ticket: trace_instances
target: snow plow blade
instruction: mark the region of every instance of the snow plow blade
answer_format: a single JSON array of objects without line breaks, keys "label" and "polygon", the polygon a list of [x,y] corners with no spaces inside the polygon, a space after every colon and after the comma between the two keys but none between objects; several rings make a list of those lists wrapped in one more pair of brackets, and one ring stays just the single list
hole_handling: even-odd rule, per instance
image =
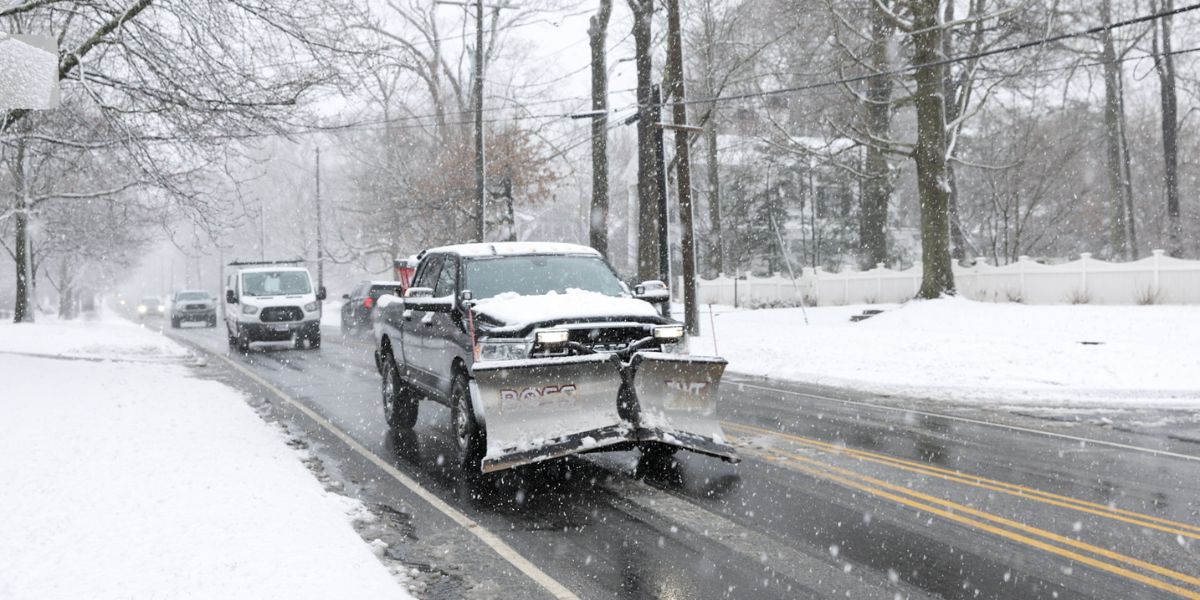
[{"label": "snow plow blade", "polygon": [[623,380],[620,361],[616,356],[590,355],[475,364],[471,389],[477,419],[486,430],[486,452],[481,464],[482,472],[492,472],[614,445],[629,441],[633,428],[618,415],[618,397]]},{"label": "snow plow blade", "polygon": [[638,407],[638,425],[636,437],[640,442],[657,442],[682,448],[734,462],[740,461],[736,452],[725,440],[716,411],[720,381],[727,363],[724,359],[713,357],[693,357],[654,353],[639,353],[634,355],[630,364],[632,384]]}]

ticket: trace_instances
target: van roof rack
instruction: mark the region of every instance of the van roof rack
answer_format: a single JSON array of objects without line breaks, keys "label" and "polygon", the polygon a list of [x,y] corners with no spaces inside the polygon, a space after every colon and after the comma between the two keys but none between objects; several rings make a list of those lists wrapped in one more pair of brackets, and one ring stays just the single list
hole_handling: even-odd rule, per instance
[{"label": "van roof rack", "polygon": [[293,259],[291,260],[256,261],[237,261],[231,262],[226,266],[248,266],[267,265],[290,264],[296,264],[306,262],[302,259]]}]

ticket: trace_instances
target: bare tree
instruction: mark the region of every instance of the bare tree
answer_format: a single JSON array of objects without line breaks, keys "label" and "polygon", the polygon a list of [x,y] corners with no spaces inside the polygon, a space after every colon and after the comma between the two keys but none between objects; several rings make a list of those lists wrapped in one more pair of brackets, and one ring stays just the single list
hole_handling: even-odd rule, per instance
[{"label": "bare tree", "polygon": [[[1163,182],[1165,190],[1167,221],[1167,249],[1170,256],[1182,257],[1182,229],[1178,174],[1178,117],[1175,63],[1172,41],[1172,31],[1173,17],[1168,15],[1159,19],[1154,30],[1152,50],[1160,87],[1162,146],[1164,162]],[[1174,0],[1163,0],[1161,7],[1164,12],[1174,11]],[[1151,1],[1153,12],[1158,12],[1159,2]]]},{"label": "bare tree", "polygon": [[591,85],[592,109],[595,113],[592,118],[592,198],[589,222],[589,244],[604,256],[608,257],[608,226],[609,206],[607,141],[608,119],[608,81],[606,51],[607,32],[612,10],[612,0],[600,0],[600,6],[596,14],[591,17],[588,31],[591,61]]},{"label": "bare tree", "polygon": [[653,40],[652,35],[654,0],[626,0],[633,14],[632,36],[635,44],[635,62],[637,74],[637,101],[639,109],[639,119],[637,123],[638,151],[638,197],[637,274],[641,280],[653,280],[660,276],[659,270],[658,215],[659,191],[655,179],[657,160],[655,142],[657,125],[651,120],[652,106],[656,101],[652,95],[653,78],[652,65]]}]

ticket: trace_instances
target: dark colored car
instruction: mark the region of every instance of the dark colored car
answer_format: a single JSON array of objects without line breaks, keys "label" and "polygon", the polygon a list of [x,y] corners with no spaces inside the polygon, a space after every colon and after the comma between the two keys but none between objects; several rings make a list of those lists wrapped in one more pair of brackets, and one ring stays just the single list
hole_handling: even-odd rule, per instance
[{"label": "dark colored car", "polygon": [[351,293],[342,295],[345,302],[341,309],[341,324],[343,332],[348,333],[360,330],[370,330],[373,324],[373,314],[378,299],[385,294],[393,295],[398,297],[402,296],[404,291],[401,283],[396,281],[364,281],[357,285]]},{"label": "dark colored car", "polygon": [[194,290],[176,291],[171,300],[171,328],[179,328],[183,322],[204,322],[207,327],[215,327],[217,322],[216,309],[216,299],[206,291]]},{"label": "dark colored car", "polygon": [[154,317],[161,317],[165,312],[166,308],[157,297],[143,297],[140,301],[136,308],[139,318]]}]

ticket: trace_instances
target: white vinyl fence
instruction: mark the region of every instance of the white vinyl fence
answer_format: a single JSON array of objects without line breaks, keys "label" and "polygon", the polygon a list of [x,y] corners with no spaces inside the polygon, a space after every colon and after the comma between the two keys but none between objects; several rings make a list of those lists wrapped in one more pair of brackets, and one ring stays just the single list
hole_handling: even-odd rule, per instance
[{"label": "white vinyl fence", "polygon": [[[1096,304],[1200,304],[1200,261],[1176,259],[1164,255],[1163,251],[1156,249],[1151,257],[1128,263],[1115,263],[1094,259],[1085,252],[1079,260],[1055,265],[1043,265],[1023,256],[1015,263],[992,267],[982,261],[971,267],[954,266],[956,286],[960,295],[973,300],[1000,302],[1012,301],[1039,304],[1087,303]],[[896,272],[881,266],[867,271],[845,270],[834,274],[819,268],[804,268],[795,281],[785,276],[731,278],[722,276],[712,280],[698,280],[699,303],[747,306],[794,305],[802,299],[808,305],[838,305],[868,303],[899,303],[912,298],[920,287],[922,272],[921,263]]]}]

